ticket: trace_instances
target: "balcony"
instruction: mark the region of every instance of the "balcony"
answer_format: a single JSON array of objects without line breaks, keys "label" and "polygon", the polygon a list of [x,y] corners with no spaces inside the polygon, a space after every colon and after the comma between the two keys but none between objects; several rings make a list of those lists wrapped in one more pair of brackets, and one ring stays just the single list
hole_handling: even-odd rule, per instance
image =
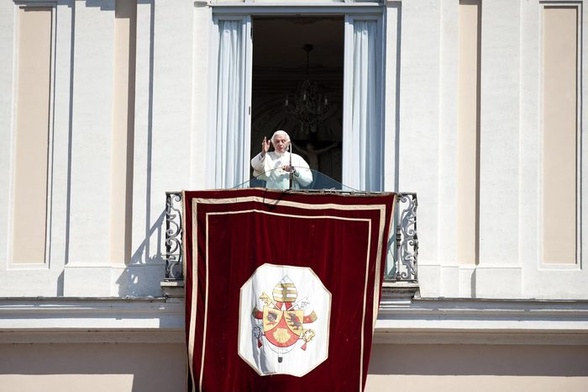
[{"label": "balcony", "polygon": [[[417,269],[418,257],[417,212],[418,202],[416,193],[398,192],[396,201],[393,224],[395,228],[395,235],[391,235],[388,242],[387,259],[383,285],[382,300],[399,299],[410,299],[418,295],[419,290]],[[166,271],[165,278],[161,285],[166,297],[183,297],[183,277],[182,210],[182,193],[178,191],[166,192],[165,223],[165,251]],[[340,192],[353,193],[353,190],[346,189],[335,181],[322,175],[315,175],[315,179],[309,192]],[[248,187],[263,186],[262,182],[252,181],[238,187]]]}]

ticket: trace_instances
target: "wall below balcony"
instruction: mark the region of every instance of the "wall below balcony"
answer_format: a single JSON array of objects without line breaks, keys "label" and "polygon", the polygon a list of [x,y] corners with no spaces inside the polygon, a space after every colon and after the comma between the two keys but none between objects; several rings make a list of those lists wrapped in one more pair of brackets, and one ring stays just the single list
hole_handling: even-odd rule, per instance
[{"label": "wall below balcony", "polygon": [[578,392],[588,390],[588,346],[584,345],[577,346],[567,345],[505,345],[417,344],[399,345],[375,345],[372,350],[372,356],[366,388],[366,392],[410,391],[415,392],[435,391],[439,392],[450,391],[504,392],[527,391],[540,392],[555,391]]},{"label": "wall below balcony", "polygon": [[[373,348],[366,388],[366,392],[409,391],[413,392],[446,391],[510,392],[521,391],[544,392],[558,390],[569,392],[579,392],[588,390],[588,345],[515,345],[445,344],[376,344]],[[31,392],[36,391],[134,392],[185,391],[185,345],[181,343],[50,343],[44,344],[0,344],[0,383],[3,391]]]},{"label": "wall below balcony", "polygon": [[3,391],[31,392],[36,391],[74,391],[97,392],[129,391],[136,392],[185,391],[185,345],[180,343],[142,343],[114,344],[62,343],[56,344],[0,344],[0,384]]}]

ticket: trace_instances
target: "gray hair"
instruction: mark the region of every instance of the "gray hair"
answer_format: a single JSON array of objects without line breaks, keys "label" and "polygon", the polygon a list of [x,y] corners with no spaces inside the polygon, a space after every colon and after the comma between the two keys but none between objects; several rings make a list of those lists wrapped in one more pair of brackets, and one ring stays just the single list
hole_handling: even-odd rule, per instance
[{"label": "gray hair", "polygon": [[290,138],[288,134],[288,133],[283,130],[279,130],[275,131],[271,138],[272,144],[277,136],[284,136],[288,142],[290,142]]}]

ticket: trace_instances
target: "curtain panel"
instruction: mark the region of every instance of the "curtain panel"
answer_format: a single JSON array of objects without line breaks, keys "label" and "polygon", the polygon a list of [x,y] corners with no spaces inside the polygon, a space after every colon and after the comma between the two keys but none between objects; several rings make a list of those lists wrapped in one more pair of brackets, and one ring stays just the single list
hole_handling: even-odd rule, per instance
[{"label": "curtain panel", "polygon": [[214,169],[209,172],[213,176],[210,180],[213,188],[231,188],[243,182],[248,177],[249,169],[249,156],[250,120],[248,114],[249,98],[251,51],[249,18],[240,19],[216,20],[216,24],[218,39],[216,57],[217,55],[216,84],[214,90],[216,99],[215,110],[213,115],[215,132],[211,132],[212,146],[208,149],[212,154],[209,160],[214,164]]},{"label": "curtain panel", "polygon": [[381,59],[378,54],[379,42],[379,20],[362,20],[349,17],[346,23],[346,40],[352,44],[346,44],[345,81],[343,175],[345,184],[355,189],[370,191],[380,191],[383,187],[382,151],[384,139],[382,135],[381,97],[379,63]]}]

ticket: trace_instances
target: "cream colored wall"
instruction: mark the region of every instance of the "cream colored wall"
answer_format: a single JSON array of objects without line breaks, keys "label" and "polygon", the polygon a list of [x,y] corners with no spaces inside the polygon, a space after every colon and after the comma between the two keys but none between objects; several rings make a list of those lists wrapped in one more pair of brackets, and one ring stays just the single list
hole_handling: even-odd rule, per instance
[{"label": "cream colored wall", "polygon": [[519,392],[523,391],[542,392],[585,392],[588,387],[588,379],[584,377],[573,378],[565,377],[548,377],[538,376],[528,377],[506,376],[454,376],[450,377],[444,376],[388,376],[374,375],[368,377],[365,392],[386,392],[397,391],[428,392],[432,391],[441,392],[468,392],[472,391],[481,392]]},{"label": "cream colored wall", "polygon": [[51,71],[53,27],[53,12],[51,8],[40,7],[32,9],[19,9],[17,13],[17,56],[15,123],[14,135],[12,144],[14,161],[11,175],[13,184],[12,191],[12,225],[10,255],[11,262],[17,264],[29,263],[34,264],[44,264],[46,251],[48,178],[49,151],[51,136]]},{"label": "cream colored wall", "polygon": [[577,258],[577,211],[576,206],[578,195],[576,183],[577,179],[577,135],[578,119],[577,115],[578,41],[578,7],[546,6],[543,10],[542,58],[543,132],[543,235],[542,262],[546,264],[577,264]]},{"label": "cream colored wall", "polygon": [[545,392],[561,391],[572,392],[583,392],[588,390],[588,346],[492,345],[416,345],[377,345],[373,347],[366,392],[379,392],[400,391],[423,392],[435,391],[442,392],[470,391],[487,392],[518,392],[522,391]]},{"label": "cream colored wall", "polygon": [[[142,305],[133,302],[93,312],[87,297],[159,296],[163,274],[162,219],[165,191],[203,188],[211,152],[207,150],[212,10],[205,1],[162,0],[138,2],[135,17],[117,18],[117,7],[125,3],[112,0],[58,2],[51,8],[56,25],[50,27],[56,38],[51,54],[55,64],[53,86],[51,185],[49,194],[51,253],[47,267],[36,269],[11,267],[6,252],[11,235],[11,173],[14,163],[11,146],[15,126],[17,56],[17,17],[23,5],[36,6],[45,2],[0,1],[0,59],[7,59],[0,82],[0,296],[37,298],[15,314],[13,302],[5,306],[1,331],[6,343],[17,329],[27,344],[0,344],[0,389],[11,391],[183,391],[185,348],[182,344],[102,344],[66,343],[88,330],[104,331],[142,329],[165,329],[166,321],[182,324],[183,311],[170,314],[158,302],[142,318],[136,314]],[[466,305],[479,303],[477,298],[530,298],[575,300],[587,297],[587,269],[540,269],[542,147],[539,132],[543,127],[541,108],[542,20],[543,1],[482,0],[479,20],[475,13],[462,13],[472,2],[412,0],[385,2],[386,22],[386,179],[400,190],[418,192],[419,276],[421,295],[431,297],[463,297]],[[587,390],[588,364],[586,346],[495,345],[496,341],[481,345],[375,345],[367,391],[492,390],[508,391]],[[473,124],[473,114],[480,119],[480,223],[482,240],[480,263],[459,263],[455,251],[461,244],[457,226],[459,167],[472,164],[474,154],[458,163],[458,115]],[[414,321],[398,318],[403,328],[420,331],[419,339],[433,341],[440,337],[431,320],[459,334],[465,322],[472,328],[489,329],[494,321],[468,309],[447,323],[447,308],[419,310],[418,302],[391,304],[401,309],[413,308],[431,317]],[[480,71],[480,112],[458,106],[459,66]],[[538,322],[531,325],[561,339],[587,330],[584,315],[576,315],[578,322],[563,321],[543,325],[530,304],[508,303]],[[33,329],[61,328],[62,324],[76,332],[61,334],[61,343],[29,342]],[[61,313],[38,297],[84,297],[77,303],[63,303]],[[460,14],[464,22],[481,24],[483,33],[477,42],[459,43],[477,28],[471,23],[460,31]],[[480,60],[460,57],[460,52],[475,45],[481,54]],[[127,28],[137,18],[136,55],[128,57],[135,38]],[[511,331],[526,321],[511,315],[503,329]],[[578,4],[582,32],[588,8]],[[135,60],[135,94],[133,103],[131,71]],[[576,313],[574,309],[559,309],[557,315]],[[48,19],[35,27],[49,30]],[[34,119],[45,126],[46,114]],[[467,172],[469,200],[473,193]],[[48,60],[49,53],[36,53]],[[469,140],[465,152],[475,143]]]},{"label": "cream colored wall", "polygon": [[[580,3],[557,6],[552,3],[536,1],[514,2],[506,0],[481,1],[476,15],[476,1],[430,2],[418,1],[402,2],[401,44],[398,101],[399,132],[388,123],[387,135],[394,133],[397,142],[398,188],[417,192],[419,200],[418,217],[419,254],[418,269],[422,297],[587,299],[588,270],[581,268],[578,249],[585,255],[588,231],[581,230],[588,218],[588,209],[582,207],[587,195],[578,191],[588,186],[588,161],[575,159],[585,154],[586,143],[577,144],[574,137],[578,124],[586,124],[586,111],[574,112],[574,99],[586,94],[585,50],[575,50],[574,35],[585,30],[587,9]],[[551,111],[543,112],[544,93],[556,104]],[[552,83],[546,92],[543,87],[544,76]],[[387,60],[395,61],[394,52],[387,51]],[[472,77],[468,79],[460,72],[466,69]],[[563,48],[553,37],[567,42]],[[544,263],[543,250],[546,243],[548,252]],[[476,41],[476,24],[481,29]],[[479,70],[479,81],[475,80],[475,70]],[[544,61],[550,73],[544,73]]]},{"label": "cream colored wall", "polygon": [[134,137],[136,44],[137,4],[131,1],[122,2],[116,0],[115,5],[114,38],[114,61],[113,99],[112,154],[111,199],[119,202],[111,203],[110,222],[110,259],[113,263],[124,264],[129,262],[131,257],[132,221]]},{"label": "cream colored wall", "polygon": [[[409,391],[414,392],[444,391],[517,392],[523,391],[544,392],[562,391],[571,392],[585,392],[588,388],[588,346],[510,345],[470,345],[448,344],[427,345],[415,344],[406,345],[396,344],[392,345],[374,345],[365,392]],[[150,344],[146,343],[118,344],[57,343],[47,344],[0,344],[0,383],[3,391],[12,392],[55,391],[114,392],[185,392],[185,346],[181,344]]]},{"label": "cream colored wall", "polygon": [[478,186],[479,168],[479,57],[480,47],[479,24],[480,5],[478,1],[469,1],[461,0],[459,6],[459,39],[458,80],[457,161],[457,237],[456,241],[457,245],[456,257],[458,264],[476,264],[478,260],[478,250],[479,232],[478,228],[479,214],[479,190]]},{"label": "cream colored wall", "polygon": [[[543,2],[531,1],[522,3],[500,0],[477,3],[472,1],[436,2],[419,0],[403,2],[401,12],[396,1],[372,8],[387,13],[386,30],[386,184],[419,194],[419,280],[423,297],[500,298],[587,298],[588,271],[570,262],[556,264],[546,271],[541,263],[542,233],[551,230],[567,239],[574,235],[543,219],[543,182],[542,102]],[[47,196],[49,245],[47,264],[34,270],[28,265],[11,265],[7,252],[12,236],[12,173],[16,161],[10,149],[15,130],[11,115],[2,108],[0,158],[0,266],[8,272],[0,275],[0,286],[8,295],[27,295],[31,290],[20,281],[34,282],[35,294],[77,296],[161,295],[157,283],[164,267],[162,217],[165,191],[204,188],[211,151],[207,148],[211,66],[212,8],[203,2],[159,1],[156,10],[150,2],[137,4],[136,14],[118,19],[116,8],[127,3],[104,0],[101,7],[81,1],[52,6],[55,40],[51,55],[54,63],[51,147],[52,157],[47,168],[51,179]],[[14,112],[18,49],[16,18],[22,7],[6,1],[1,6],[2,58],[13,59],[0,79],[3,100]],[[586,7],[579,7],[578,32],[584,29]],[[134,96],[130,72],[136,62]],[[551,186],[544,189],[570,195],[561,189]],[[463,55],[479,49],[480,57]],[[465,68],[472,79],[459,77]],[[138,31],[135,38],[131,32],[134,20]],[[479,109],[471,104],[479,94]],[[41,4],[33,0],[25,9]],[[473,39],[479,26],[483,34]],[[474,167],[479,160],[479,177]],[[588,215],[586,208],[576,210]]]},{"label": "cream colored wall", "polygon": [[118,344],[0,344],[0,390],[7,392],[35,392],[39,391],[50,392],[80,391],[89,392],[181,392],[185,391],[185,346],[181,344]]}]

